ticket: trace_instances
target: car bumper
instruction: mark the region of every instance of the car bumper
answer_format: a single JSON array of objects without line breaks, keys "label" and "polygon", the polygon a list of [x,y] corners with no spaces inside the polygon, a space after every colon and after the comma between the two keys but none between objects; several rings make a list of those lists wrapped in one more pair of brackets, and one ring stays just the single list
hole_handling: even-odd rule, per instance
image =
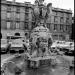
[{"label": "car bumper", "polygon": [[20,47],[21,48],[16,47],[12,47],[11,49],[10,47],[10,52],[12,50],[17,51],[22,50],[26,50],[24,48]]}]

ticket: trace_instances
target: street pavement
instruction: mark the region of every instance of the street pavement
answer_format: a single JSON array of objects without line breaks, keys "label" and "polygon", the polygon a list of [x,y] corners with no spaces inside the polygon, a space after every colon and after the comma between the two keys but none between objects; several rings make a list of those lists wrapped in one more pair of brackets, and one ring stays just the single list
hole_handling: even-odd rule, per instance
[{"label": "street pavement", "polygon": [[[70,71],[69,71],[67,62],[63,62],[63,58],[59,56],[57,58],[59,59],[57,60],[63,63],[54,67],[50,66],[49,66],[37,69],[26,69],[25,67],[25,63],[23,67],[24,68],[24,72],[23,72],[19,75],[74,75],[74,69],[73,69]],[[13,62],[19,63],[23,61],[23,58],[22,57],[18,58],[14,58],[14,55],[7,54],[3,54],[2,56],[1,54],[1,62],[7,59],[11,59],[10,60],[12,59]],[[13,75],[11,74],[6,74],[9,75]]]}]

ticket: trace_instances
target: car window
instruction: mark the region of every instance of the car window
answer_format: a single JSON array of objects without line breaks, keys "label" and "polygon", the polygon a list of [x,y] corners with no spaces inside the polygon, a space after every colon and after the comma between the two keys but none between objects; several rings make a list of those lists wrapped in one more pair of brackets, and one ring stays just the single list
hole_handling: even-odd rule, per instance
[{"label": "car window", "polygon": [[12,44],[22,44],[23,43],[22,40],[18,39],[17,39],[13,41],[12,40]]}]

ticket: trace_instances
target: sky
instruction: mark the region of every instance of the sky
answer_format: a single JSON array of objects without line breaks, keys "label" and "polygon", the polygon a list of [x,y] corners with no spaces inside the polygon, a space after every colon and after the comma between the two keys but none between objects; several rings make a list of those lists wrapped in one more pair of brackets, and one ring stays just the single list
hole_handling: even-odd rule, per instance
[{"label": "sky", "polygon": [[[72,13],[73,16],[74,14],[74,0],[44,0],[44,3],[49,4],[47,3],[52,3],[52,7],[60,8],[64,9],[68,9],[72,10],[73,15]],[[21,3],[26,2],[31,2],[33,4],[35,0],[16,0],[16,2],[23,2]],[[13,0],[9,0],[7,1],[11,1]]]}]

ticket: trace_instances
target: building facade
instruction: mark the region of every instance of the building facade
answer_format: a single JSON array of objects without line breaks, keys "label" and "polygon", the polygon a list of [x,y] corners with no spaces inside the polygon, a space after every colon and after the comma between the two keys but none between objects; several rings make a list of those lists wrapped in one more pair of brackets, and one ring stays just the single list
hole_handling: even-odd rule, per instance
[{"label": "building facade", "polygon": [[49,13],[50,14],[48,19],[47,22],[47,26],[50,30],[52,34],[53,38],[54,39],[65,40],[69,40],[71,35],[72,29],[72,11],[70,10],[68,10],[57,8],[52,7],[50,3],[50,8],[52,13],[51,14]]},{"label": "building facade", "polygon": [[[7,35],[15,35],[15,33],[20,33],[21,36],[25,36],[26,34],[30,34],[29,33],[32,29],[36,27],[35,22],[35,17],[33,15],[33,9],[35,5],[32,5],[32,4],[28,2],[22,3],[15,2],[15,0],[11,1],[2,0],[1,3],[1,28],[2,38],[7,38]],[[52,6],[51,2],[49,5],[49,9],[50,11],[48,13],[48,17],[46,21],[47,24],[46,24],[48,28],[49,28],[51,33],[52,33],[53,39],[58,40],[58,39],[61,40],[69,40],[70,38],[71,33],[72,29],[72,11],[70,10],[68,10],[57,8],[52,7]]]},{"label": "building facade", "polygon": [[31,6],[32,7],[31,3],[28,2],[22,3],[15,2],[15,0],[11,1],[2,0],[1,3],[1,28],[2,38],[7,38],[8,35],[15,35],[15,33],[20,33],[21,36],[25,36],[25,33],[28,33],[28,29],[29,30],[31,26],[30,26],[32,22],[31,19],[32,21],[32,14],[31,16],[32,10]]}]

